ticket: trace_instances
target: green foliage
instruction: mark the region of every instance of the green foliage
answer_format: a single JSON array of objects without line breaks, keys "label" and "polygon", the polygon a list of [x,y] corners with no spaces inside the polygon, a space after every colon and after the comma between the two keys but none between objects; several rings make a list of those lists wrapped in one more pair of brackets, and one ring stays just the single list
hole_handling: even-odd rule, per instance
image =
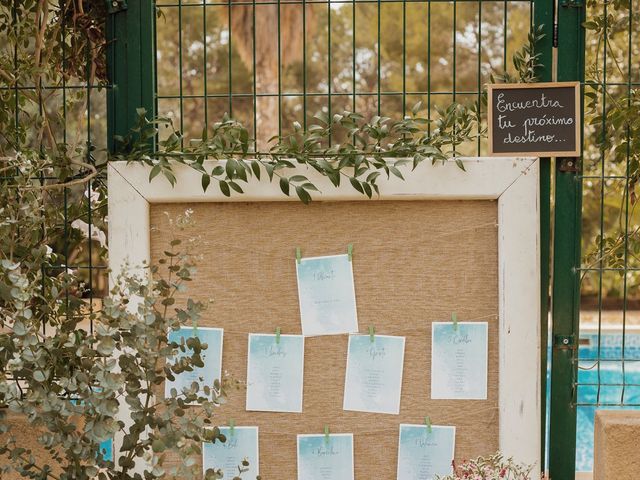
[{"label": "green foliage", "polygon": [[[197,461],[203,441],[226,441],[213,422],[214,412],[225,400],[229,391],[239,388],[239,383],[225,377],[200,390],[197,383],[180,392],[173,390],[168,398],[161,398],[157,389],[168,379],[202,364],[201,353],[208,347],[195,337],[178,343],[168,341],[168,332],[181,326],[197,324],[205,307],[202,303],[190,300],[181,305],[175,301],[175,293],[184,291],[194,272],[190,246],[173,239],[158,267],[145,268],[137,274],[124,272],[116,279],[110,296],[104,299],[102,309],[88,314],[82,298],[83,288],[71,271],[62,271],[58,276],[44,273],[56,266],[56,256],[42,241],[41,231],[48,223],[42,190],[35,180],[47,167],[34,163],[29,170],[22,163],[23,175],[5,179],[0,190],[2,210],[0,218],[0,404],[26,420],[51,458],[49,462],[36,461],[32,452],[16,442],[9,427],[6,410],[0,410],[0,454],[10,460],[1,464],[0,473],[13,470],[26,477],[65,480],[101,479],[142,479],[140,465],[143,460],[152,466],[144,471],[144,478],[199,478],[201,474]],[[122,446],[113,463],[105,459],[99,449],[100,443],[117,435],[122,437]],[[164,466],[166,452],[176,452],[181,461],[175,466]],[[174,228],[181,229],[192,223],[189,213],[173,222]],[[207,471],[207,478],[221,478],[221,472]],[[93,321],[94,328],[89,330],[87,320]],[[17,246],[13,240],[19,236],[22,242]],[[185,355],[175,360],[178,351]],[[132,422],[122,417],[125,411]]]},{"label": "green foliage", "polygon": [[[614,269],[595,276],[583,273],[583,296],[602,296],[605,300],[622,304],[623,298],[634,299],[640,297],[640,273],[636,270],[640,263],[640,242],[638,238],[640,218],[637,208],[637,190],[640,174],[640,93],[627,81],[633,81],[633,60],[640,52],[639,44],[630,40],[630,35],[635,36],[640,20],[640,14],[631,11],[629,0],[602,2],[591,0],[586,3],[589,9],[588,21],[583,24],[587,31],[587,77],[584,90],[585,108],[585,126],[584,175],[590,178],[584,182],[583,207],[583,266],[589,269]],[[632,269],[625,273],[625,267]]]},{"label": "green foliage", "polygon": [[[127,138],[120,138],[120,152],[113,158],[130,162],[142,162],[150,166],[150,180],[161,174],[174,186],[176,180],[172,167],[177,163],[187,165],[201,173],[202,187],[205,191],[213,181],[225,196],[230,196],[232,192],[243,193],[242,185],[254,176],[258,181],[265,175],[270,181],[277,180],[283,193],[288,196],[294,192],[303,203],[309,203],[318,189],[306,175],[290,175],[287,170],[300,165],[306,166],[327,178],[336,187],[348,180],[352,188],[369,198],[379,193],[378,178],[382,175],[404,179],[400,167],[410,164],[413,170],[425,159],[434,163],[454,159],[460,168],[464,169],[463,163],[457,158],[459,146],[479,136],[477,108],[453,103],[446,108],[438,111],[439,117],[435,120],[433,129],[424,128],[431,122],[421,114],[422,104],[417,102],[410,114],[401,120],[375,116],[366,122],[361,114],[346,111],[329,117],[321,112],[314,117],[315,122],[305,130],[296,121],[293,126],[293,133],[271,139],[273,143],[268,154],[256,152],[250,141],[247,128],[226,116],[214,124],[211,136],[205,129],[200,139],[189,142],[183,148],[184,139],[168,118],[147,119],[145,110],[139,110],[138,124]],[[345,142],[331,145],[328,139],[337,132],[344,134]],[[161,126],[172,131],[165,139],[153,142]],[[210,170],[206,169],[205,160],[225,160]]]},{"label": "green foliage", "polygon": [[[22,174],[26,171],[35,171],[42,175],[40,184],[47,185],[40,202],[48,207],[45,213],[53,215],[45,230],[41,231],[42,242],[58,254],[56,268],[63,263],[78,265],[90,263],[96,265],[105,264],[106,242],[96,240],[98,236],[106,237],[106,186],[99,181],[99,175],[106,164],[107,154],[102,146],[106,145],[106,113],[101,101],[107,93],[101,87],[106,80],[106,64],[104,24],[107,4],[102,0],[64,1],[50,0],[0,1],[0,175]],[[82,281],[91,281],[91,287],[96,294],[106,294],[106,277],[96,270],[93,276],[87,268],[76,272]],[[89,246],[87,235],[90,224],[94,239]],[[31,168],[34,161],[47,169]],[[86,226],[84,233],[76,225]],[[14,241],[20,244],[20,236]]]}]

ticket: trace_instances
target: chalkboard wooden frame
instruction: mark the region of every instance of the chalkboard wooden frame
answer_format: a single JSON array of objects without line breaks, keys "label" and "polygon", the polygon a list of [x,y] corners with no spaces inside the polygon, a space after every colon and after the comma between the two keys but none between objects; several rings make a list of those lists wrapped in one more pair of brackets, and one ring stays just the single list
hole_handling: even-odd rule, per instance
[{"label": "chalkboard wooden frame", "polygon": [[[488,136],[488,155],[496,157],[532,156],[539,157],[579,157],[581,153],[581,97],[580,82],[542,82],[538,83],[521,83],[499,84],[487,84],[487,114]],[[575,91],[575,111],[574,115],[576,128],[575,129],[575,150],[555,150],[523,151],[496,152],[494,149],[494,132],[492,131],[493,121],[493,99],[494,91],[517,89],[539,89],[562,88],[567,88],[572,86]]]}]

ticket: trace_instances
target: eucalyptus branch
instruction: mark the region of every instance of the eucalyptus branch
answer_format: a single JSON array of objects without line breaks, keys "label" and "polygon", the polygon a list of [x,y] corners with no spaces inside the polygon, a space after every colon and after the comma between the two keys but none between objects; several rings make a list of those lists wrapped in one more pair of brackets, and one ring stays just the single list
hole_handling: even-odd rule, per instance
[{"label": "eucalyptus branch", "polygon": [[52,473],[50,469],[39,466],[36,462],[26,458],[24,453],[17,453],[17,450],[13,450],[12,459],[19,459],[22,463],[22,468],[27,472],[31,469],[35,469],[39,471],[45,478],[55,480],[61,480],[61,477]]}]

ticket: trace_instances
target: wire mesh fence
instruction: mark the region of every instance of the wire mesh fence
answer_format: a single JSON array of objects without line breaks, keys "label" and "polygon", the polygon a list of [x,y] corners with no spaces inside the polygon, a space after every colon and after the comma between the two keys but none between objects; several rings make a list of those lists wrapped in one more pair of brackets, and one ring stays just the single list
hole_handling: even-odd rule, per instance
[{"label": "wire mesh fence", "polygon": [[[257,141],[256,150],[266,150],[271,137],[291,131],[294,121],[306,128],[313,120],[313,115],[320,111],[330,116],[345,110],[361,113],[366,117],[377,115],[400,119],[420,101],[431,119],[435,116],[437,107],[445,107],[453,101],[468,104],[480,101],[483,88],[493,74],[512,69],[510,55],[526,42],[531,22],[532,2],[519,0],[402,1],[398,0],[302,0],[199,2],[164,2],[158,1],[157,37],[157,93],[158,111],[173,119],[177,128],[188,137],[197,138],[225,113],[244,123]],[[481,154],[486,148],[479,138],[477,143],[466,148],[469,154]]]},{"label": "wire mesh fence", "polygon": [[[3,130],[0,136],[0,156],[8,157],[22,154],[27,150],[39,151],[43,159],[52,153],[52,158],[64,156],[72,161],[64,180],[71,186],[44,190],[45,202],[57,214],[43,223],[42,240],[57,256],[57,263],[45,274],[54,276],[66,271],[75,270],[84,282],[82,295],[87,316],[96,308],[107,291],[106,262],[106,179],[100,174],[87,181],[77,181],[88,168],[101,166],[107,161],[106,116],[107,65],[100,39],[102,28],[98,19],[104,16],[104,6],[87,8],[81,12],[65,3],[48,5],[45,11],[30,2],[11,1],[0,6],[4,40],[0,46],[3,74],[0,90]],[[60,182],[60,176],[39,177],[41,186]],[[2,169],[5,178],[22,173]],[[92,329],[88,319],[84,325]],[[21,41],[25,36],[32,41]]]},{"label": "wire mesh fence", "polygon": [[600,408],[640,408],[640,265],[638,237],[639,220],[635,193],[638,175],[638,151],[632,147],[634,132],[620,119],[628,114],[637,98],[635,91],[640,83],[640,73],[635,66],[640,58],[640,45],[637,40],[640,23],[640,5],[634,1],[614,3],[608,2],[589,2],[587,10],[585,108],[583,173],[580,179],[582,190],[582,265],[580,269],[581,307],[578,355],[578,374],[574,383],[578,422],[576,470],[592,470],[593,413]]},{"label": "wire mesh fence", "polygon": [[[186,140],[198,138],[226,113],[247,125],[256,151],[267,151],[270,137],[291,132],[295,121],[307,129],[318,111],[331,116],[346,110],[401,119],[420,100],[430,119],[451,102],[478,103],[491,74],[512,70],[511,55],[526,42],[533,16],[534,0],[256,0],[200,1],[158,0],[155,42],[156,85],[147,86],[155,91],[158,114],[171,118]],[[640,223],[635,192],[640,174],[639,154],[632,141],[635,132],[623,127],[617,112],[629,112],[638,99],[640,47],[637,37],[640,20],[640,2],[588,2],[587,20],[599,25],[587,31],[587,80],[584,85],[585,103],[584,157],[582,176],[582,244],[580,333],[574,398],[578,413],[578,469],[589,469],[593,416],[595,408],[640,408],[640,244],[637,240]],[[54,75],[42,76],[33,71],[34,43],[24,45],[11,40],[30,22],[41,27],[23,2],[14,1],[1,6],[8,41],[0,45],[5,70],[14,73],[0,82],[0,102],[9,128],[0,133],[0,156],[15,155],[21,146],[46,151],[60,144],[70,145],[78,159],[90,165],[103,165],[107,158],[107,64],[90,39],[94,33],[92,18],[106,13],[88,10],[75,17],[61,6],[52,6],[46,20],[52,36],[46,38],[60,65]],[[85,282],[86,312],[91,313],[107,290],[106,261],[106,186],[101,174],[90,181],[47,194],[49,201],[60,208],[46,235],[60,262],[49,274],[78,270]],[[464,148],[465,154],[484,155],[487,147],[481,138]],[[88,41],[77,45],[78,28]]]}]

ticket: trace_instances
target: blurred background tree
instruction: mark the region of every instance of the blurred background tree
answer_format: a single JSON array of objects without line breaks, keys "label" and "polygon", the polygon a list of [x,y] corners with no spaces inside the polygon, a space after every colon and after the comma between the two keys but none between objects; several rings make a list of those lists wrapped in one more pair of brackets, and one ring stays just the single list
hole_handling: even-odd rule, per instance
[{"label": "blurred background tree", "polygon": [[[454,100],[464,104],[476,102],[484,84],[490,81],[490,75],[511,68],[511,55],[528,40],[531,6],[526,2],[469,2],[380,2],[282,3],[278,22],[277,6],[271,2],[257,2],[255,9],[256,66],[254,71],[251,53],[253,49],[253,7],[251,3],[201,5],[197,3],[183,3],[181,8],[159,1],[157,27],[158,111],[169,115],[188,137],[199,138],[206,121],[211,124],[227,112],[250,128],[251,136],[266,141],[277,132],[278,121],[286,134],[295,120],[304,125],[318,111],[332,112],[355,111],[368,117],[378,114],[400,119],[403,114],[403,86],[406,112],[420,100],[434,111],[437,106],[444,107]],[[253,104],[254,88],[257,97],[255,108]],[[510,29],[505,31],[505,15]],[[278,70],[278,50],[282,64]],[[403,33],[403,17],[407,28]],[[481,39],[482,51],[477,51]],[[406,68],[403,75],[403,58]]]}]

